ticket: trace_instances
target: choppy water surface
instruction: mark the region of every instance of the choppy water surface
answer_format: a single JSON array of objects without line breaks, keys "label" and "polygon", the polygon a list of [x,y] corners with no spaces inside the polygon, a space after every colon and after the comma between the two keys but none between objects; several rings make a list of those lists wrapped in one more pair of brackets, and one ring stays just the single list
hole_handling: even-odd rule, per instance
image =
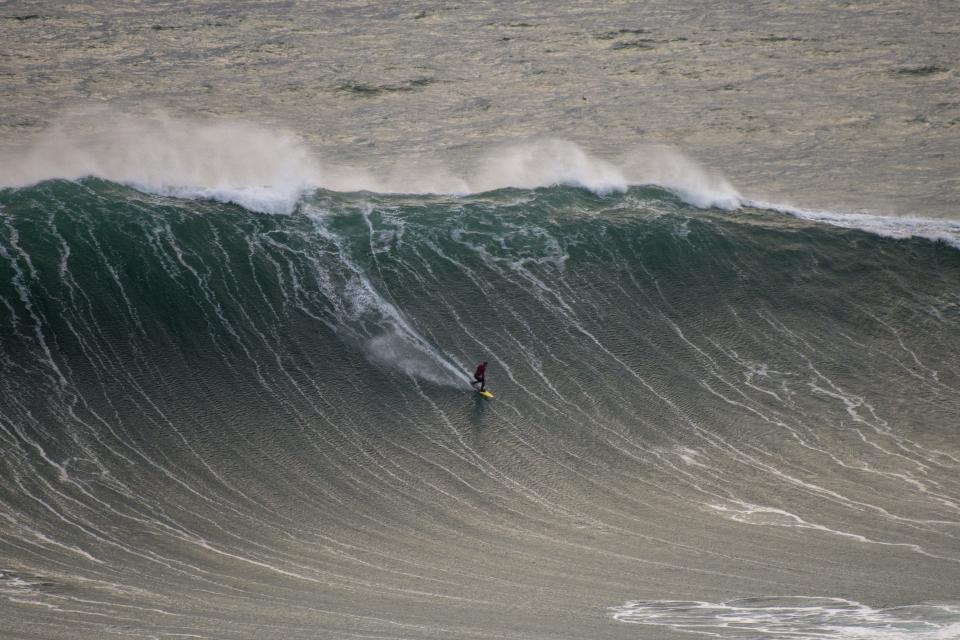
[{"label": "choppy water surface", "polygon": [[[0,135],[14,145],[58,122],[64,109],[101,104],[142,115],[160,109],[175,116],[237,118],[292,131],[331,163],[406,167],[413,156],[442,157],[444,165],[461,163],[496,144],[534,135],[570,139],[605,157],[616,158],[649,144],[669,144],[721,171],[750,197],[820,209],[957,217],[958,166],[960,25],[953,2],[871,1],[867,2],[755,3],[673,2],[427,3],[337,2],[66,4],[20,1],[0,7],[0,37],[4,41]],[[94,118],[98,132],[110,118]]]}]

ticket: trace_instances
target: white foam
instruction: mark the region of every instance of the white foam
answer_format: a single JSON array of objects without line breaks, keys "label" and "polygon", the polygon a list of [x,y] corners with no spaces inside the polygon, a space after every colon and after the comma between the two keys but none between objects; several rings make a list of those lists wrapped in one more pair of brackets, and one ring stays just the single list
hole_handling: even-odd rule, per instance
[{"label": "white foam", "polygon": [[930,603],[878,609],[841,598],[769,597],[738,600],[719,603],[688,601],[653,601],[631,602],[610,609],[612,617],[618,621],[659,627],[734,640],[752,638],[785,638],[809,640],[844,638],[870,640],[899,640],[907,637],[916,640],[937,640],[960,637],[960,603]]},{"label": "white foam", "polygon": [[942,242],[960,250],[960,220],[923,218],[902,216],[883,216],[860,213],[846,213],[810,210],[786,205],[746,199],[743,204],[751,207],[775,211],[803,219],[845,228],[861,230],[881,236],[898,239],[922,238],[937,242]]},{"label": "white foam", "polygon": [[425,380],[437,385],[462,388],[465,375],[461,376],[454,375],[438,354],[429,350],[424,343],[414,340],[403,334],[395,331],[370,338],[364,346],[366,352],[373,361],[383,366],[397,369],[414,378]]}]

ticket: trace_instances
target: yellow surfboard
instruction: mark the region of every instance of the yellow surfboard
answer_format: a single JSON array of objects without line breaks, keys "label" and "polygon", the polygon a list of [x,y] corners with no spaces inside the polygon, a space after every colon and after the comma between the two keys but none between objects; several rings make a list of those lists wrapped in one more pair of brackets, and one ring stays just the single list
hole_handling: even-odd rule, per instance
[{"label": "yellow surfboard", "polygon": [[489,399],[494,397],[492,393],[489,391],[486,390],[482,391],[477,392],[482,396]]}]

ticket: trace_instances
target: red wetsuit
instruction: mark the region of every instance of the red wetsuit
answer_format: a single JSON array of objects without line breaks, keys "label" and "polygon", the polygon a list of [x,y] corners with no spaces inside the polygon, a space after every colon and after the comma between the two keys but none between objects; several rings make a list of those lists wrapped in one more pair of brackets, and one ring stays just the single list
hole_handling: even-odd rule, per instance
[{"label": "red wetsuit", "polygon": [[475,384],[480,383],[480,391],[485,391],[485,372],[486,364],[485,362],[478,365],[475,372],[474,376],[475,380],[470,384]]}]

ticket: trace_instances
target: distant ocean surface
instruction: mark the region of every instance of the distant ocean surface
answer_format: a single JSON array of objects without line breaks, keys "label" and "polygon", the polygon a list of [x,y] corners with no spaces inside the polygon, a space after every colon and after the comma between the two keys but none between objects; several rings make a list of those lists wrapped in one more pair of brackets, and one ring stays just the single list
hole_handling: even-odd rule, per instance
[{"label": "distant ocean surface", "polygon": [[[960,28],[951,3],[642,3],[295,4],[171,3],[58,5],[25,1],[1,6],[0,133],[0,639],[249,638],[569,639],[774,638],[950,639],[960,637],[960,230],[956,61]],[[493,401],[474,394],[469,374],[485,359]]]}]

